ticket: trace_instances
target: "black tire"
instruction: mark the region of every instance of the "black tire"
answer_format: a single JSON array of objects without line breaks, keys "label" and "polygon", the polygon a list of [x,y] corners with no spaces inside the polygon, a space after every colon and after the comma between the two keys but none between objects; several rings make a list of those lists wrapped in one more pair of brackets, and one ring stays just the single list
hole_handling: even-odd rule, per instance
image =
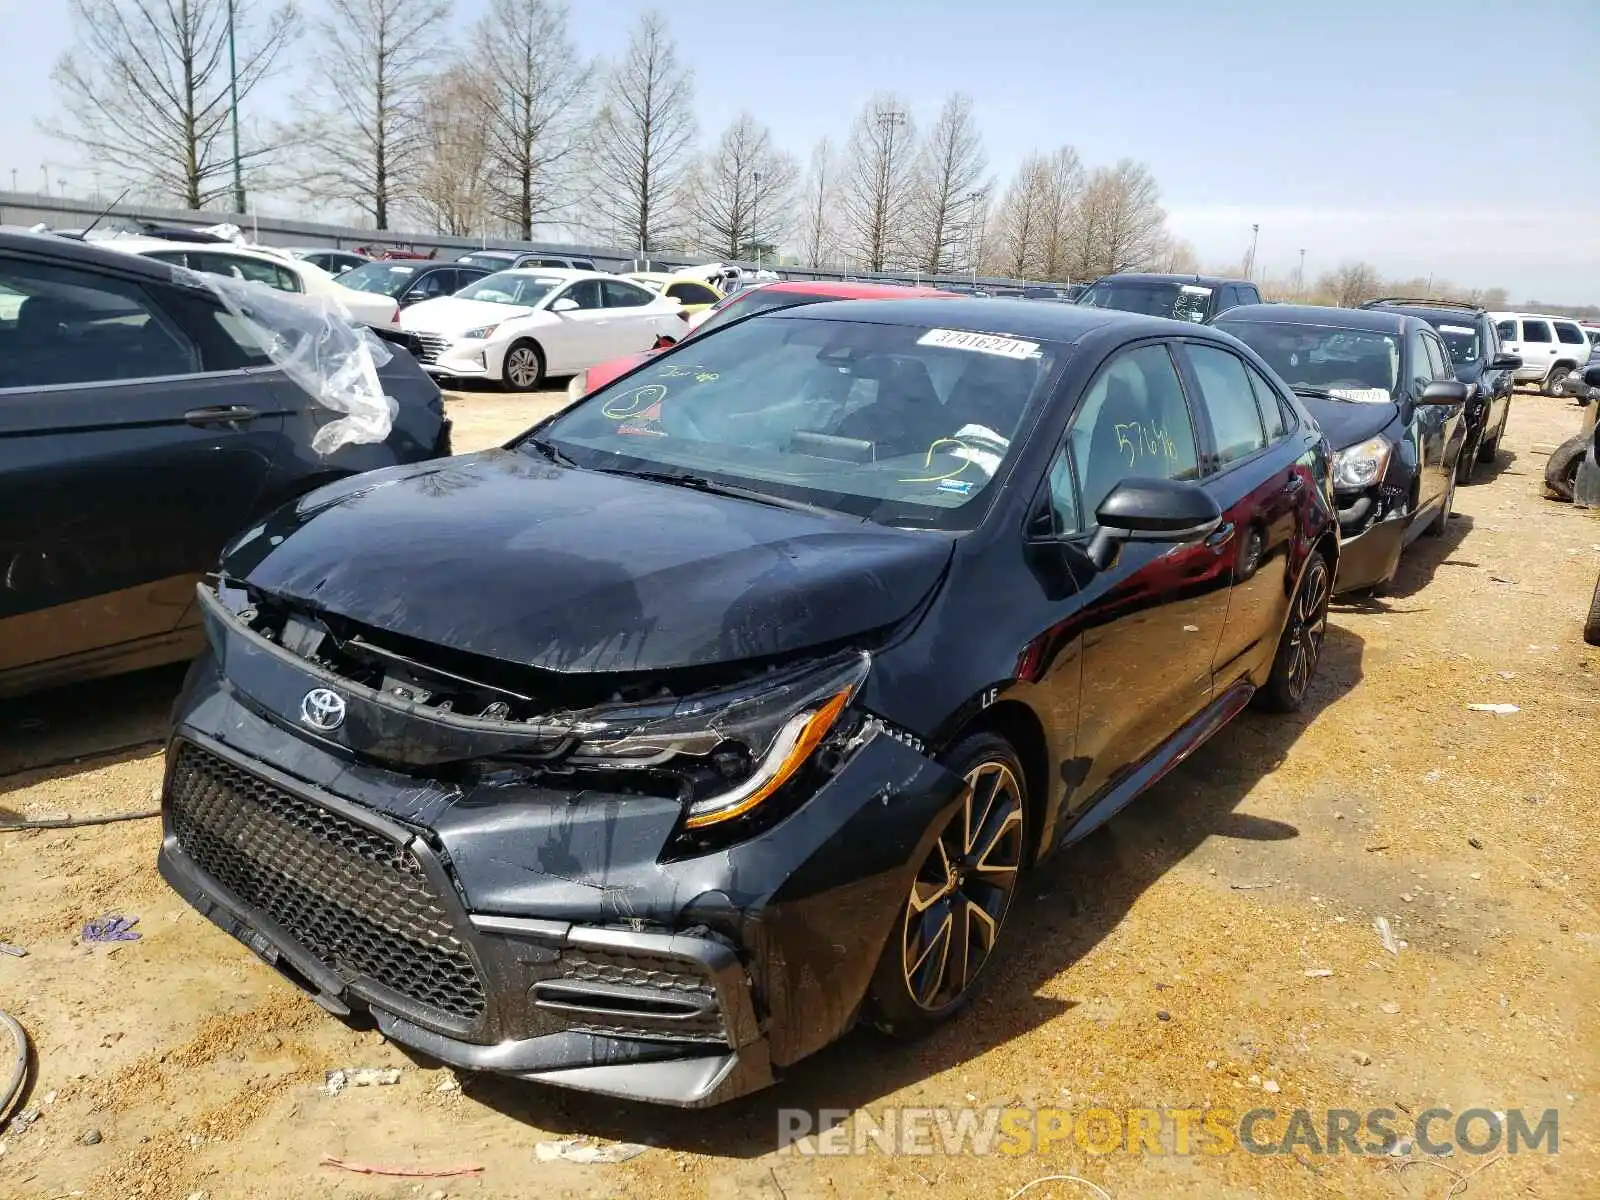
[{"label": "black tire", "polygon": [[1558,446],[1547,461],[1544,474],[1545,487],[1556,498],[1569,502],[1573,499],[1578,469],[1587,451],[1592,434],[1580,433]]},{"label": "black tire", "polygon": [[1477,457],[1479,463],[1491,463],[1495,461],[1508,416],[1501,418],[1503,419],[1493,438],[1483,441],[1478,448]]},{"label": "black tire", "polygon": [[[1013,903],[1032,834],[1025,773],[1016,752],[1004,738],[981,731],[961,740],[940,761],[970,782],[965,801],[937,837],[897,915],[869,988],[867,1015],[870,1024],[897,1038],[917,1038],[952,1018],[972,1001],[1000,938]],[[977,832],[967,834],[976,818]]]},{"label": "black tire", "polygon": [[1439,512],[1426,528],[1425,532],[1428,536],[1439,537],[1445,533],[1453,505],[1457,484],[1457,472],[1451,472],[1447,482],[1446,491]]},{"label": "black tire", "polygon": [[1455,476],[1458,483],[1470,484],[1475,467],[1481,460],[1481,451],[1482,441],[1486,433],[1485,429],[1480,431],[1464,445],[1457,461]]},{"label": "black tire", "polygon": [[[1325,642],[1333,576],[1326,558],[1314,550],[1293,599],[1268,680],[1255,696],[1258,706],[1268,711],[1282,713],[1297,712],[1303,706]],[[1383,581],[1373,589],[1387,588],[1387,581]]]},{"label": "black tire", "polygon": [[1562,395],[1561,388],[1561,383],[1571,372],[1571,368],[1564,365],[1557,365],[1552,367],[1546,377],[1542,386],[1543,394],[1549,397],[1558,397]]},{"label": "black tire", "polygon": [[502,385],[507,391],[522,392],[535,390],[544,383],[545,369],[545,360],[541,349],[534,341],[524,339],[513,343],[507,350],[502,373]]},{"label": "black tire", "polygon": [[1600,578],[1597,578],[1596,585],[1589,610],[1583,628],[1583,638],[1587,644],[1600,647]]}]

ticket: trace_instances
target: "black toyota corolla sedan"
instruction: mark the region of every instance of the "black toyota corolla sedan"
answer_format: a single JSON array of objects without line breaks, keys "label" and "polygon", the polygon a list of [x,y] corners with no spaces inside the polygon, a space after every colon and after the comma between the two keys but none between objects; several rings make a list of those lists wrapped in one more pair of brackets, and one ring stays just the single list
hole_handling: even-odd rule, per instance
[{"label": "black toyota corolla sedan", "polygon": [[1335,592],[1386,590],[1396,570],[1402,549],[1422,534],[1442,535],[1450,515],[1469,428],[1463,415],[1468,389],[1459,381],[1439,333],[1421,317],[1379,309],[1357,310],[1313,306],[1263,305],[1236,309],[1217,318],[1214,324],[1252,347],[1291,386],[1326,432],[1334,452],[1332,475],[1343,548]]},{"label": "black toyota corolla sedan", "polygon": [[1247,347],[1208,328],[1105,310],[1020,302],[945,300],[821,304],[759,314],[660,354],[498,451],[368,475],[309,495],[239,536],[200,595],[213,649],[190,671],[168,753],[161,871],[178,892],[338,1013],[366,1009],[389,1038],[457,1066],[651,1101],[709,1105],[757,1088],[863,1019],[900,1035],[923,1031],[963,1008],[1005,929],[1021,871],[1100,825],[1247,705],[1296,709],[1317,665],[1338,549],[1325,440],[1298,401]]}]

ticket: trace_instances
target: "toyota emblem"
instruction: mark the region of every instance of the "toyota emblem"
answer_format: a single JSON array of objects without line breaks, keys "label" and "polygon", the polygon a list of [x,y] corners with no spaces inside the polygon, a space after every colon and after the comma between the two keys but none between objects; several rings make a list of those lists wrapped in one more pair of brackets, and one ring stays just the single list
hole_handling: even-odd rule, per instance
[{"label": "toyota emblem", "polygon": [[301,704],[301,720],[308,726],[321,732],[330,732],[341,726],[346,714],[346,703],[343,697],[328,688],[316,688],[305,694]]}]

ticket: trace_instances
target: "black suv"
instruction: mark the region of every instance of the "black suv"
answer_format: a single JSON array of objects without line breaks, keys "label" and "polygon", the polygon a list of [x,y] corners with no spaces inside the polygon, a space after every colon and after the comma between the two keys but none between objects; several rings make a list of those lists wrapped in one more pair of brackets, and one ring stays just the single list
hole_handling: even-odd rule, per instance
[{"label": "black suv", "polygon": [[438,260],[422,261],[380,260],[361,264],[339,276],[338,282],[344,286],[364,292],[391,297],[403,308],[422,301],[451,295],[470,284],[487,277],[495,268],[458,261],[454,262]]},{"label": "black suv", "polygon": [[1198,323],[1204,323],[1235,307],[1263,303],[1257,286],[1251,281],[1199,275],[1147,273],[1120,273],[1101,277],[1088,286],[1076,300],[1079,305],[1116,309]]},{"label": "black suv", "polygon": [[351,473],[427,459],[449,450],[439,389],[409,356],[396,354],[378,369],[384,391],[398,403],[392,429],[384,443],[346,446],[325,458],[310,449],[314,435],[338,416],[314,400],[270,360],[210,288],[183,285],[168,264],[51,235],[0,233],[0,581],[0,695],[189,658],[203,642],[193,587],[232,534],[283,501]]},{"label": "black suv", "polygon": [[214,652],[190,673],[169,750],[161,872],[181,894],[338,1013],[367,1009],[388,1037],[457,1066],[640,1099],[706,1105],[759,1087],[860,1020],[909,1036],[957,1014],[974,994],[1028,867],[1099,826],[1248,705],[1296,710],[1313,684],[1338,557],[1325,438],[1293,394],[1250,349],[1208,327],[1031,300],[936,298],[822,303],[758,313],[665,350],[502,449],[330,486],[240,539],[201,598]]},{"label": "black suv", "polygon": [[1386,298],[1366,302],[1362,307],[1399,313],[1425,320],[1438,332],[1449,351],[1456,376],[1469,389],[1465,410],[1467,438],[1457,465],[1458,482],[1468,483],[1477,464],[1493,461],[1508,418],[1516,370],[1522,366],[1521,357],[1502,351],[1494,321],[1486,311],[1475,304],[1428,299]]}]

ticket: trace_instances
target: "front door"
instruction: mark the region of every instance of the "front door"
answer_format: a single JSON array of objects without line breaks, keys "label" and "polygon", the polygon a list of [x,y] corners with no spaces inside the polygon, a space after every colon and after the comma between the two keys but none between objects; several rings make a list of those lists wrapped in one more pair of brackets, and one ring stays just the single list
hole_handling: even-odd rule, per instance
[{"label": "front door", "polygon": [[[1090,577],[1078,600],[1078,621],[1083,631],[1076,778],[1067,804],[1074,812],[1121,779],[1211,699],[1211,662],[1226,618],[1232,558],[1228,544],[1200,543],[1184,545],[1136,543],[1125,544],[1110,567]],[[1057,525],[1064,534],[1077,530],[1086,543],[1095,528],[1095,509],[1118,482],[1127,477],[1199,479],[1199,440],[1169,344],[1155,341],[1118,352],[1101,369],[1069,427],[1065,447],[1050,478]]]},{"label": "front door", "polygon": [[1524,360],[1524,370],[1520,374],[1521,378],[1542,381],[1548,374],[1560,351],[1550,321],[1524,317],[1520,321],[1522,338],[1520,353]]},{"label": "front door", "polygon": [[1309,473],[1291,456],[1282,452],[1285,424],[1276,390],[1240,356],[1213,344],[1184,343],[1183,356],[1201,403],[1196,410],[1210,430],[1206,486],[1223,510],[1223,524],[1213,537],[1232,558],[1232,577],[1226,620],[1214,662],[1215,686],[1226,688],[1257,669],[1275,652],[1278,635],[1286,618],[1290,589],[1290,562]]},{"label": "front door", "polygon": [[183,314],[156,301],[154,290],[135,280],[24,257],[0,256],[0,378],[0,673],[166,634],[175,629],[192,599],[193,583],[252,513],[278,445],[283,416],[283,377],[277,370],[208,370],[207,342],[183,322]]},{"label": "front door", "polygon": [[1413,330],[1407,337],[1411,394],[1416,401],[1416,415],[1411,426],[1419,465],[1419,493],[1417,505],[1419,510],[1443,498],[1454,470],[1453,464],[1447,465],[1446,459],[1462,408],[1458,405],[1423,404],[1422,393],[1431,382],[1454,379],[1447,352],[1434,336]]}]

